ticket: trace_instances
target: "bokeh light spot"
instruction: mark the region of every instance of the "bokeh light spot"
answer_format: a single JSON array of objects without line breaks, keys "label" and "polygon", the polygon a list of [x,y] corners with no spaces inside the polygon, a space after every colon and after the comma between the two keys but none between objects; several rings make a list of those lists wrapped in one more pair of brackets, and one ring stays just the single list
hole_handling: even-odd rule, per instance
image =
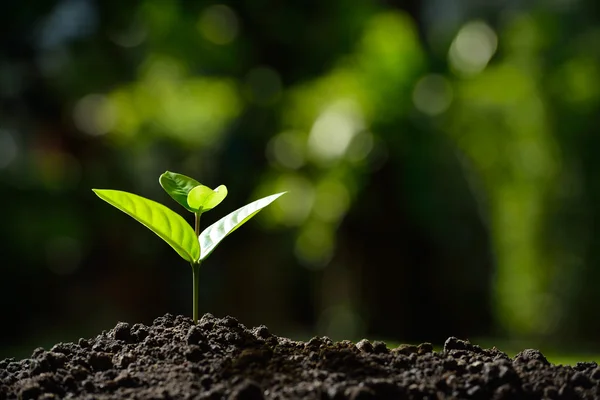
[{"label": "bokeh light spot", "polygon": [[132,140],[144,132],[144,127],[152,126],[167,136],[187,145],[198,146],[210,146],[216,144],[229,123],[238,116],[242,106],[237,81],[227,78],[200,76],[190,77],[187,64],[168,56],[154,54],[148,58],[140,68],[141,80],[112,93],[109,98],[117,111],[117,116],[114,131],[120,141]]},{"label": "bokeh light spot", "polygon": [[275,214],[275,219],[288,226],[298,226],[305,222],[310,214],[314,203],[315,195],[315,189],[311,181],[299,175],[285,175],[280,178],[277,184],[276,192],[287,191],[294,194],[284,196],[270,207],[270,211]]},{"label": "bokeh light spot", "polygon": [[163,87],[165,82],[170,82],[182,79],[186,74],[187,71],[186,64],[179,60],[167,56],[155,54],[156,55],[150,55],[146,61],[141,65],[140,74],[144,82],[150,89],[155,87],[159,89]]},{"label": "bokeh light spot", "polygon": [[452,87],[446,78],[440,75],[434,74],[430,74],[420,79],[415,86],[413,93],[413,102],[416,108],[425,114],[432,116],[438,115],[446,111],[452,102],[453,94]]},{"label": "bokeh light spot", "polygon": [[82,37],[90,34],[94,32],[98,24],[97,17],[97,13],[93,2],[89,0],[63,0],[58,2],[52,11],[42,23],[39,32],[39,44],[42,48],[47,49],[60,46],[73,39]]},{"label": "bokeh light spot", "polygon": [[116,120],[116,112],[114,107],[110,101],[106,96],[97,94],[89,94],[78,101],[73,110],[73,119],[75,124],[80,131],[93,136],[99,136],[108,133],[114,127]]},{"label": "bokeh light spot", "polygon": [[238,19],[235,12],[230,7],[223,5],[214,5],[205,9],[201,15],[197,26],[203,37],[207,40],[218,45],[225,45],[230,43],[237,37],[239,28]]},{"label": "bokeh light spot", "polygon": [[349,100],[342,100],[334,103],[325,109],[317,119],[314,124],[309,135],[308,144],[309,153],[314,161],[321,164],[327,164],[344,156],[354,136],[363,129],[365,125],[361,111],[356,102]]},{"label": "bokeh light spot", "polygon": [[305,164],[305,151],[306,143],[305,134],[297,131],[287,131],[274,136],[267,145],[267,149],[266,154],[271,163],[282,167],[295,170],[301,167]]},{"label": "bokeh light spot", "polygon": [[338,181],[329,179],[324,181],[318,185],[315,199],[314,212],[316,216],[325,221],[330,222],[337,222],[340,218],[344,216],[350,205],[350,196],[345,186]]},{"label": "bokeh light spot", "polygon": [[371,153],[373,149],[374,145],[374,141],[373,134],[367,131],[362,131],[355,135],[352,140],[349,146],[346,154],[346,158],[350,161],[354,162],[358,162],[362,161],[368,157]]},{"label": "bokeh light spot", "polygon": [[454,71],[462,75],[473,75],[483,71],[497,50],[497,35],[491,27],[482,21],[474,21],[466,24],[461,28],[450,46],[449,55],[449,62]]},{"label": "bokeh light spot", "polygon": [[317,221],[312,221],[303,226],[299,235],[296,241],[295,250],[295,254],[306,268],[317,269],[325,267],[329,262],[333,254],[334,242],[334,236],[331,227],[325,223]]}]

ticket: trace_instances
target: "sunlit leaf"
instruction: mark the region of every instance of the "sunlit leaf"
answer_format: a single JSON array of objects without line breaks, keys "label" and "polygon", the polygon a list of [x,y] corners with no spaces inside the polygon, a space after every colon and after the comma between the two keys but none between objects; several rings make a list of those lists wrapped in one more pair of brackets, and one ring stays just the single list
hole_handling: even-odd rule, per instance
[{"label": "sunlit leaf", "polygon": [[223,239],[242,225],[264,208],[281,196],[287,192],[283,192],[262,198],[242,207],[226,216],[207,228],[200,234],[199,239],[201,250],[200,261],[206,259]]},{"label": "sunlit leaf", "polygon": [[188,195],[187,202],[190,207],[201,212],[205,212],[213,208],[223,201],[223,199],[227,196],[228,192],[226,187],[222,185],[213,190],[203,185],[199,185],[191,190]]},{"label": "sunlit leaf", "polygon": [[175,200],[189,211],[193,212],[198,211],[188,204],[188,195],[190,191],[196,187],[202,185],[194,179],[184,175],[168,171],[167,171],[160,176],[159,181],[160,184],[167,193]]},{"label": "sunlit leaf", "polygon": [[200,247],[193,229],[181,216],[163,205],[140,196],[127,192],[115,190],[110,190],[92,189],[100,198],[120,210],[129,215],[147,227],[169,244],[179,255],[187,261],[193,263],[198,261],[200,253]]}]

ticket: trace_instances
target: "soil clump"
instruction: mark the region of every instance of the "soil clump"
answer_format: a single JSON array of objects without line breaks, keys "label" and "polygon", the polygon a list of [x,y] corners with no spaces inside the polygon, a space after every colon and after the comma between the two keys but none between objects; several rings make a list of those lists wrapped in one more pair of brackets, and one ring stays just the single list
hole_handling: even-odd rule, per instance
[{"label": "soil clump", "polygon": [[574,366],[552,365],[538,350],[524,350],[512,359],[498,349],[484,349],[469,342],[452,337],[447,340],[442,351],[434,352],[431,344],[405,345],[389,350],[384,342],[362,340],[356,344],[349,341],[334,342],[326,337],[314,337],[306,343],[272,335],[265,326],[247,328],[232,317],[218,318],[206,313],[196,325],[189,317],[167,315],[157,318],[151,325],[121,323],[91,339],[81,339],[76,343],[58,343],[49,350],[37,348],[30,357],[23,360],[7,359],[0,361],[0,400],[19,399],[165,399],[417,399],[600,399],[600,369],[595,362],[578,363]]}]

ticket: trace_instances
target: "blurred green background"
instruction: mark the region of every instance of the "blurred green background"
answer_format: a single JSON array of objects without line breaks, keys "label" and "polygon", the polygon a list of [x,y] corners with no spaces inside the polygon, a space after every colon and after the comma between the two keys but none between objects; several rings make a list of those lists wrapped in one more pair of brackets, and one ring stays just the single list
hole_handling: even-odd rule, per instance
[{"label": "blurred green background", "polygon": [[299,338],[325,334],[335,339],[382,338],[397,342],[443,342],[449,335],[580,351],[596,349],[599,342],[600,218],[600,4],[594,0],[557,0],[541,2],[418,0],[406,1],[293,1],[259,0],[230,2],[145,0],[135,2],[84,0],[10,2],[1,6],[0,65],[0,227],[2,328],[0,332],[0,357],[25,356],[35,347],[94,335],[120,321],[148,323],[164,313],[191,315],[191,269],[171,248],[138,223],[95,197],[90,188],[124,189],[164,203],[191,221],[190,216],[161,190],[157,177],[167,169],[186,174],[211,187],[226,183],[231,193],[219,207],[202,217],[205,226],[257,197],[284,190],[291,191],[224,242],[203,266],[200,311],[234,316],[247,325],[265,324],[276,334]]}]

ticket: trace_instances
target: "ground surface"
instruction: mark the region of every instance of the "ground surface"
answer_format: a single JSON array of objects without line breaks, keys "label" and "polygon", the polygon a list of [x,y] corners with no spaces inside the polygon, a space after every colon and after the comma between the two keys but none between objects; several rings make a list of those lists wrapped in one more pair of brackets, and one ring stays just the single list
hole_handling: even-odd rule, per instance
[{"label": "ground surface", "polygon": [[327,338],[314,338],[307,342],[297,342],[270,334],[265,326],[248,329],[230,317],[220,319],[207,314],[195,326],[190,318],[168,315],[155,319],[153,325],[119,323],[115,328],[92,339],[80,339],[78,343],[59,343],[48,350],[36,349],[29,359],[18,361],[11,359],[0,361],[0,399],[285,399],[292,398],[323,399],[404,399],[471,398],[475,399],[600,398],[600,368],[594,363],[580,363],[573,367],[551,365],[537,350],[525,350],[512,359],[496,349],[487,349],[450,337],[441,352],[433,352],[430,344],[425,344],[388,349],[383,342],[333,342]]}]

